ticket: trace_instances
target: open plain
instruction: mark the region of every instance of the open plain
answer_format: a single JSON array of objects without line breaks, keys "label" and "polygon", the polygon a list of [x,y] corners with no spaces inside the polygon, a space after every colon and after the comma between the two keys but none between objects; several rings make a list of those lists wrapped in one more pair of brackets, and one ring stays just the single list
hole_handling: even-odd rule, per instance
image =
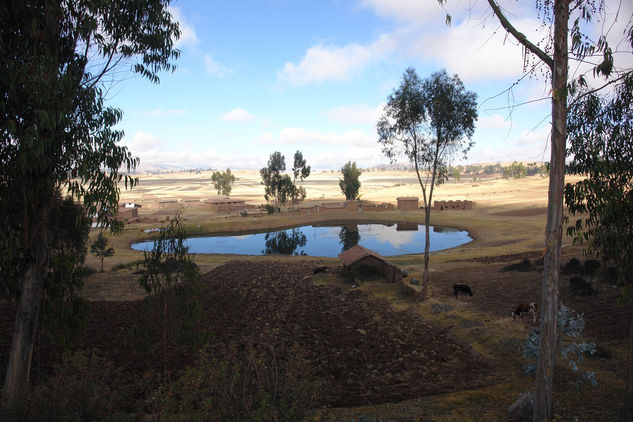
[{"label": "open plain", "polygon": [[[420,420],[467,421],[507,420],[507,409],[522,392],[529,390],[534,380],[524,372],[523,346],[530,329],[539,327],[528,318],[515,320],[510,315],[517,303],[539,302],[542,274],[541,258],[546,217],[547,178],[537,176],[510,180],[492,176],[484,179],[452,180],[436,188],[434,200],[474,200],[473,209],[432,211],[432,224],[469,230],[473,242],[431,254],[429,299],[416,301],[416,288],[406,281],[421,277],[422,255],[397,256],[388,259],[410,274],[403,284],[389,284],[377,276],[350,283],[342,276],[339,259],[295,256],[230,256],[220,253],[194,256],[203,273],[199,298],[203,316],[200,329],[209,335],[205,347],[183,346],[170,337],[166,350],[169,388],[186,379],[187,368],[199,368],[208,356],[225,363],[266,355],[285,364],[287,384],[299,390],[297,378],[311,384],[305,421],[416,421]],[[423,223],[423,210],[340,213],[305,215],[294,212],[267,214],[251,208],[245,217],[236,212],[214,212],[192,201],[214,197],[209,172],[142,175],[137,189],[122,193],[121,201],[140,203],[139,219],[115,236],[107,234],[116,255],[106,259],[106,272],[89,275],[83,293],[90,303],[85,329],[73,348],[97,351],[125,372],[142,410],[147,421],[170,413],[152,400],[161,381],[162,364],[160,347],[150,342],[145,353],[138,332],[147,323],[146,294],[138,285],[138,268],[144,253],[129,249],[132,242],[154,237],[143,230],[159,227],[180,211],[188,232],[195,235],[346,221]],[[596,293],[591,296],[574,296],[568,283],[573,274],[563,274],[560,283],[561,302],[584,315],[587,324],[582,338],[596,342],[600,353],[595,357],[587,356],[579,366],[596,374],[597,386],[574,386],[575,375],[561,358],[555,373],[555,410],[558,420],[599,421],[631,420],[631,398],[625,394],[623,378],[629,310],[617,305],[621,289],[598,275],[587,277]],[[421,196],[414,172],[372,171],[361,175],[362,200],[395,203],[398,196]],[[342,201],[337,172],[314,172],[304,183],[308,204]],[[237,178],[231,196],[259,206],[265,202],[257,171],[235,171]],[[62,354],[57,346],[43,338],[37,355],[35,383],[43,383]],[[13,308],[3,304],[0,323],[0,356],[6,356]],[[584,261],[582,249],[565,236],[562,264],[574,257]],[[475,296],[453,298],[453,283],[469,284]],[[506,267],[528,258],[531,264],[523,271],[505,271]],[[162,200],[179,200],[171,209],[158,206]],[[99,268],[99,260],[88,254],[87,265]],[[326,271],[313,275],[315,267],[326,267]],[[202,410],[191,406],[192,415]]]}]

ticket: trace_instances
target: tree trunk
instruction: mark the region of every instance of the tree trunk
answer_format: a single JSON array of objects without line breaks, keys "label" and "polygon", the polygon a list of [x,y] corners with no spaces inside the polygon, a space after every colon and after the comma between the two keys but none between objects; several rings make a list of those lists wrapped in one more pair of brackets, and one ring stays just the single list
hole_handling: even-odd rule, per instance
[{"label": "tree trunk", "polygon": [[628,347],[626,365],[626,372],[625,389],[626,393],[630,393],[633,373],[633,314],[629,329]]},{"label": "tree trunk", "polygon": [[36,336],[43,291],[43,282],[46,266],[46,237],[42,231],[33,241],[34,248],[31,250],[33,257],[22,274],[20,282],[20,299],[17,311],[9,357],[1,403],[11,405],[19,395],[28,389],[33,349]]},{"label": "tree trunk", "polygon": [[430,214],[431,216],[430,203],[425,208],[425,243],[424,264],[423,281],[422,286],[421,299],[424,300],[426,299],[428,293],[428,289],[429,279],[428,272],[430,256],[429,257],[430,239]]},{"label": "tree trunk", "polygon": [[552,70],[552,120],[551,153],[546,234],[540,326],[540,345],[537,365],[535,399],[533,420],[539,422],[544,420],[551,421],[553,416],[553,376],[557,345],[557,319],[559,291],[559,274],[562,234],[563,194],[567,132],[566,128],[567,106],[568,47],[567,42],[569,11],[569,0],[556,0],[554,4],[554,64]]}]

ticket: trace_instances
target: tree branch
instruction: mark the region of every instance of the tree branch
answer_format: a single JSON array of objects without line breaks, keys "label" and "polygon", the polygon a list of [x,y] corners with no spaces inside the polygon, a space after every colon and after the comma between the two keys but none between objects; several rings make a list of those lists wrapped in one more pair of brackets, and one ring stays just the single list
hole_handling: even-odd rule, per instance
[{"label": "tree branch", "polygon": [[510,23],[494,0],[487,0],[494,13],[498,18],[503,28],[517,39],[522,45],[539,58],[552,70],[554,65],[553,59],[537,46],[528,40],[524,34],[520,32]]}]

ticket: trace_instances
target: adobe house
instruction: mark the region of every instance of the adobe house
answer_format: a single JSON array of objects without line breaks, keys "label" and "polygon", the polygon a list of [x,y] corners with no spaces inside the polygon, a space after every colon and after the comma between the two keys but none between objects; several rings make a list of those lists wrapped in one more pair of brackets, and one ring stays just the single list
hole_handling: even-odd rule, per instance
[{"label": "adobe house", "polygon": [[383,273],[388,282],[395,283],[402,283],[402,273],[400,269],[380,255],[360,245],[356,245],[338,255],[342,262],[345,275],[352,276],[357,271],[364,267],[365,268],[369,267]]},{"label": "adobe house", "polygon": [[216,196],[203,201],[203,204],[210,206],[212,210],[220,212],[226,211],[226,212],[243,210],[244,209],[250,209],[255,208],[255,206],[247,204],[245,200],[237,199],[226,196]]},{"label": "adobe house", "polygon": [[417,197],[398,197],[397,200],[397,204],[398,202],[397,208],[400,210],[415,210],[419,208],[419,198]]},{"label": "adobe house", "polygon": [[472,209],[474,202],[469,200],[450,200],[448,201],[434,201],[433,209],[441,211],[444,210],[463,210]]}]

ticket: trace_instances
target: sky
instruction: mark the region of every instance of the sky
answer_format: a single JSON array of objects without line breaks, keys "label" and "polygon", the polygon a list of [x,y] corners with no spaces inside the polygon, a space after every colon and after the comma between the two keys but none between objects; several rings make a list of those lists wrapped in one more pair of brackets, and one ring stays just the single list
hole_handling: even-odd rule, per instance
[{"label": "sky", "polygon": [[[504,32],[484,0],[451,1],[443,8],[434,0],[179,0],[169,6],[173,17],[179,22],[182,33],[176,44],[181,53],[175,73],[161,73],[158,86],[138,76],[126,79],[110,87],[107,104],[120,108],[125,115],[117,127],[126,133],[122,141],[140,160],[140,169],[161,168],[261,169],[275,150],[283,154],[290,170],[295,151],[299,150],[314,169],[337,169],[350,160],[362,168],[389,163],[377,141],[376,124],[389,95],[398,87],[405,69],[413,67],[422,80],[443,69],[460,77],[466,89],[478,95],[478,119],[473,137],[475,144],[466,158],[456,158],[453,164],[519,161],[549,161],[550,105],[547,80],[541,65],[532,77],[524,77],[524,49]],[[501,0],[502,5],[515,26],[536,41],[548,35],[532,1]],[[628,1],[608,0],[605,15],[610,23],[616,11],[620,19],[609,28],[609,36],[622,38],[623,22],[630,19],[633,7]],[[450,26],[444,22],[447,11],[453,18]],[[623,58],[631,66],[629,53]],[[571,68],[572,75],[583,69]]]}]

